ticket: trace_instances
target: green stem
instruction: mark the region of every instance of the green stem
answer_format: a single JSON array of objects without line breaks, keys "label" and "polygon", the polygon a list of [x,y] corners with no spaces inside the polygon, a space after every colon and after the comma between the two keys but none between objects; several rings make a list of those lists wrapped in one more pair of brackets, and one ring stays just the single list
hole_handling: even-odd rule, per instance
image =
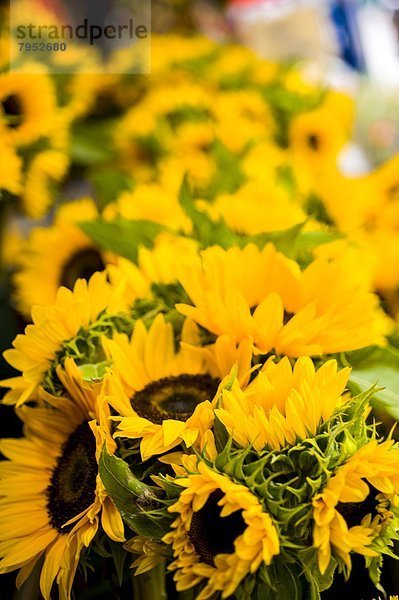
[{"label": "green stem", "polygon": [[167,600],[165,573],[165,563],[163,562],[151,570],[139,575],[133,575],[132,579],[133,587],[133,596],[134,600]]}]

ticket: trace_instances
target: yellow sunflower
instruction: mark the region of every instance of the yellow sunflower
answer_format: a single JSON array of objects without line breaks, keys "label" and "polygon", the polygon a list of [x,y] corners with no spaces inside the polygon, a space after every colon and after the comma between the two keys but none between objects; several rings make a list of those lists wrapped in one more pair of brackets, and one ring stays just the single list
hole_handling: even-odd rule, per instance
[{"label": "yellow sunflower", "polygon": [[0,521],[1,525],[0,542],[0,574],[19,569],[16,586],[21,586],[28,577],[39,560],[43,560],[40,579],[40,589],[45,600],[50,600],[52,585],[56,581],[60,589],[60,597],[69,599],[74,578],[81,554],[91,543],[100,525],[111,539],[118,542],[124,542],[123,522],[111,499],[107,495],[98,474],[98,463],[106,435],[93,418],[96,413],[95,403],[90,406],[80,402],[81,391],[79,395],[63,398],[56,406],[44,408],[23,406],[17,411],[24,423],[24,437],[20,439],[5,439],[0,442],[0,450],[8,460],[0,463]]},{"label": "yellow sunflower", "polygon": [[22,188],[22,161],[11,144],[4,141],[3,140],[0,155],[0,195],[2,189],[12,194],[17,195],[19,194]]},{"label": "yellow sunflower", "polygon": [[[349,571],[351,567],[351,551],[371,557],[379,555],[370,545],[393,516],[389,511],[390,502],[396,507],[399,499],[398,449],[391,438],[379,444],[374,438],[361,448],[346,461],[331,478],[322,492],[313,498],[313,517],[314,521],[313,542],[318,554],[318,562],[321,573],[325,572],[329,564],[331,556],[335,554],[343,560]],[[352,510],[355,502],[356,511]],[[353,523],[354,514],[357,518]]]},{"label": "yellow sunflower", "polygon": [[59,150],[51,149],[38,153],[32,160],[27,169],[21,200],[22,207],[27,216],[34,218],[40,218],[44,216],[55,200],[55,194],[54,185],[61,182],[67,172],[69,165],[69,159],[67,154]]},{"label": "yellow sunflower", "polygon": [[314,110],[302,113],[293,119],[290,125],[289,135],[290,139],[290,146],[294,159],[311,170],[319,170],[336,164],[338,156],[349,139],[353,120],[353,103],[349,97],[338,93],[329,93],[321,106]]},{"label": "yellow sunflower", "polygon": [[197,189],[204,190],[211,184],[212,179],[217,172],[215,160],[207,151],[193,150],[187,153],[182,151],[180,154],[175,155],[173,154],[166,156],[160,160],[158,166],[160,183],[165,188],[172,191],[177,195],[180,188],[183,177],[187,174],[191,185]]},{"label": "yellow sunflower", "polygon": [[[165,322],[163,315],[158,315],[148,330],[140,319],[136,324],[130,340],[125,334],[116,334],[113,339],[103,339],[104,348],[111,363],[111,374],[105,379],[108,386],[108,401],[118,416],[118,436],[141,440],[140,449],[143,460],[171,449],[183,441],[188,446],[202,443],[203,437],[213,424],[212,402],[218,392],[222,379],[229,374],[220,370],[227,362],[231,367],[237,360],[239,373],[244,375],[250,369],[251,353],[248,345],[241,347],[239,352],[222,342],[216,345],[213,353],[207,357],[187,346],[176,351],[172,324]],[[182,335],[183,341],[192,342],[199,334],[194,324],[186,320]]]},{"label": "yellow sunflower", "polygon": [[183,591],[203,582],[205,585],[198,595],[196,600],[204,600],[219,592],[222,598],[230,597],[245,577],[251,573],[255,573],[262,563],[269,565],[280,550],[278,533],[269,515],[264,510],[258,499],[244,486],[231,481],[227,476],[217,473],[200,461],[197,465],[195,456],[183,456],[183,462],[186,472],[186,476],[173,481],[185,488],[181,493],[178,501],[169,508],[170,512],[178,514],[172,525],[173,531],[164,536],[163,541],[172,546],[175,560],[168,568],[176,572],[174,576],[177,591]]},{"label": "yellow sunflower", "polygon": [[[113,260],[112,254],[99,251],[78,225],[79,222],[92,220],[99,216],[94,202],[90,199],[82,199],[67,204],[60,208],[57,213],[54,224],[48,227],[37,227],[33,229],[30,236],[25,245],[24,252],[19,256],[18,269],[13,278],[14,290],[14,297],[18,310],[30,321],[30,312],[33,305],[46,305],[55,303],[58,287],[63,286],[72,289],[77,279],[82,278],[88,280],[94,272],[104,270],[107,263]],[[49,257],[49,249],[51,249],[51,261]]]},{"label": "yellow sunflower", "polygon": [[168,34],[167,43],[166,45],[164,35],[154,34],[151,39],[152,46],[151,49],[151,67],[152,73],[160,75],[169,74],[172,64],[175,68],[181,61],[201,59],[209,55],[216,48],[215,43],[206,37],[199,36],[191,37],[186,37],[174,34]]},{"label": "yellow sunflower", "polygon": [[216,414],[236,443],[242,447],[253,446],[256,451],[261,452],[266,446],[276,451],[289,444],[295,444],[298,439],[304,439],[316,435],[321,424],[330,418],[337,408],[346,401],[342,397],[351,369],[345,368],[338,372],[336,360],[329,360],[317,370],[309,357],[300,357],[292,368],[289,358],[285,357],[277,364],[272,358],[267,361],[259,374],[243,391],[236,381],[231,390],[223,390]]},{"label": "yellow sunflower", "polygon": [[229,227],[234,231],[245,234],[254,235],[265,232],[280,231],[285,230],[307,220],[307,216],[296,201],[290,197],[283,187],[269,179],[267,186],[257,181],[251,181],[247,183],[234,193],[219,195],[212,204],[207,202],[200,205],[209,212],[214,220],[222,218]]},{"label": "yellow sunflower", "polygon": [[354,280],[348,262],[339,258],[332,260],[318,256],[303,272],[296,262],[278,252],[270,243],[260,250],[252,243],[242,249],[235,247],[225,250],[219,247],[208,248],[202,254],[202,264],[195,263],[183,268],[179,279],[193,304],[177,304],[179,311],[216,335],[228,334],[237,344],[245,339],[251,341],[257,353],[267,353],[274,349],[280,354],[295,357],[302,355],[316,355],[352,350],[370,345],[385,343],[385,335],[390,329],[391,325],[380,308],[377,296],[372,294],[364,281]]},{"label": "yellow sunflower", "polygon": [[114,286],[123,286],[127,309],[132,307],[136,299],[149,297],[152,284],[171,284],[176,282],[181,264],[198,260],[198,242],[192,239],[162,232],[156,239],[152,250],[141,246],[138,251],[137,265],[128,260],[121,257],[117,257],[114,264],[109,264],[107,270],[111,281]]},{"label": "yellow sunflower", "polygon": [[1,259],[2,263],[8,270],[12,271],[15,269],[19,259],[24,250],[25,242],[25,238],[18,224],[14,222],[7,226],[6,230],[4,232],[2,241],[0,245],[1,251]]},{"label": "yellow sunflower", "polygon": [[51,77],[39,69],[39,72],[25,73],[11,72],[0,74],[0,132],[3,138],[7,139],[17,146],[24,146],[33,142],[40,138],[49,136],[54,128],[57,111],[55,89]]},{"label": "yellow sunflower", "polygon": [[350,233],[359,229],[368,229],[370,225],[375,221],[376,216],[381,209],[381,202],[375,189],[372,177],[370,174],[353,177],[346,176],[336,168],[332,168],[325,171],[318,180],[317,192],[323,202],[328,215],[334,222],[340,231],[346,232]]},{"label": "yellow sunflower", "polygon": [[155,184],[140,184],[135,188],[133,192],[123,192],[116,202],[108,206],[104,212],[104,216],[107,220],[120,216],[126,219],[135,220],[147,220],[164,225],[171,229],[188,233],[191,229],[191,225],[190,221],[179,204],[177,194],[164,189],[161,185]]},{"label": "yellow sunflower", "polygon": [[81,279],[77,281],[72,291],[63,287],[59,288],[54,305],[32,307],[32,318],[33,324],[26,326],[25,333],[17,336],[13,343],[14,348],[5,351],[4,356],[11,366],[22,372],[22,375],[1,381],[1,386],[11,388],[5,395],[3,403],[20,405],[35,396],[54,360],[62,351],[66,343],[71,341],[81,331],[88,328],[98,317],[104,311],[117,314],[121,305],[120,290],[116,290],[107,282],[105,273],[95,273],[88,282]]},{"label": "yellow sunflower", "polygon": [[254,141],[264,139],[272,139],[275,127],[275,123],[269,106],[256,90],[241,90],[237,91],[221,92],[217,93],[210,109],[215,119],[215,137],[220,140],[231,152],[238,153],[244,150],[247,145]]}]

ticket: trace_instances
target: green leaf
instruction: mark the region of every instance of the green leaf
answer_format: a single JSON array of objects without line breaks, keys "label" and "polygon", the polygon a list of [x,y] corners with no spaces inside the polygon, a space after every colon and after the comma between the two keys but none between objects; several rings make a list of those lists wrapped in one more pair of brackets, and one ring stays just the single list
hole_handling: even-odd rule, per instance
[{"label": "green leaf", "polygon": [[399,420],[399,350],[392,348],[373,347],[351,353],[346,355],[346,361],[353,366],[349,382],[356,386],[359,391],[365,391],[373,386],[385,389],[378,389],[373,395],[373,400],[377,402],[377,407],[384,409],[394,420]]},{"label": "green leaf", "polygon": [[132,189],[132,180],[126,174],[116,170],[109,169],[103,170],[93,173],[89,178],[90,183],[93,185],[94,189],[95,197],[98,202],[101,210],[102,209],[111,202],[115,201],[123,191],[130,190]]},{"label": "green leaf", "polygon": [[314,548],[309,548],[300,552],[301,559],[305,565],[305,575],[311,585],[314,589],[313,596],[310,598],[320,598],[320,593],[328,589],[332,586],[337,565],[337,561],[333,558],[331,558],[325,573],[321,574],[318,565],[317,558],[317,554]]},{"label": "green leaf", "polygon": [[267,569],[264,577],[266,585],[261,584],[258,590],[258,598],[262,598],[262,600],[274,600],[278,597],[279,600],[310,600],[311,597],[303,587],[307,588],[309,585],[299,570],[298,565],[294,564],[288,564],[276,558]]},{"label": "green leaf", "polygon": [[81,166],[93,166],[110,161],[113,157],[113,151],[108,144],[99,144],[94,138],[94,140],[84,134],[77,134],[72,138],[70,150],[72,162]]},{"label": "green leaf", "polygon": [[135,532],[154,539],[161,539],[168,530],[171,518],[167,512],[165,503],[162,503],[158,495],[162,490],[145,484],[134,477],[127,463],[121,459],[108,453],[104,445],[99,464],[99,474],[106,490],[119,511],[124,522]]},{"label": "green leaf", "polygon": [[79,225],[83,232],[87,234],[97,246],[105,250],[108,250],[135,262],[137,261],[138,250],[139,246],[152,247],[155,239],[159,233],[166,229],[161,224],[143,220],[128,220],[119,218],[112,222],[105,222],[101,220],[82,222]]},{"label": "green leaf", "polygon": [[319,246],[336,240],[342,237],[338,232],[326,231],[316,231],[308,232],[303,231],[306,222],[302,222],[297,224],[290,228],[283,231],[263,233],[253,236],[248,236],[248,241],[256,243],[261,249],[267,243],[273,243],[277,249],[289,258],[296,260],[302,264],[306,265],[312,260],[312,251]]},{"label": "green leaf", "polygon": [[199,210],[195,205],[188,182],[187,176],[185,176],[182,183],[179,194],[179,202],[186,214],[192,221],[194,231],[194,235],[201,243],[203,248],[214,244],[218,244],[224,248],[227,248],[239,242],[239,237],[231,231],[223,221],[214,222],[206,213]]},{"label": "green leaf", "polygon": [[84,122],[77,123],[73,128],[71,134],[71,139],[70,152],[72,163],[82,166],[96,166],[109,161],[113,160],[115,152],[111,142],[112,131],[114,126],[114,121],[105,119],[100,122],[97,119],[94,123]]},{"label": "green leaf", "polygon": [[104,444],[99,464],[99,474],[107,492],[120,510],[134,511],[138,512],[146,506],[152,508],[159,505],[157,496],[154,492],[154,488],[143,483],[134,477],[127,463],[123,460],[109,453]]},{"label": "green leaf", "polygon": [[220,194],[227,193],[233,193],[245,182],[246,178],[242,170],[239,157],[229,151],[220,140],[216,140],[213,145],[211,151],[215,161],[217,169],[217,176],[212,187],[212,195],[215,197]]},{"label": "green leaf", "polygon": [[295,258],[296,254],[296,249],[298,241],[298,238],[305,224],[306,223],[299,223],[288,229],[283,231],[262,233],[257,235],[248,236],[248,242],[254,242],[259,248],[263,248],[268,243],[273,243],[277,250],[278,250],[290,258]]},{"label": "green leaf", "polygon": [[312,250],[318,246],[335,240],[341,237],[339,233],[331,232],[304,232],[303,229],[306,222],[299,223],[284,231],[268,232],[255,235],[245,235],[236,233],[230,229],[222,219],[216,222],[212,220],[208,214],[198,209],[194,202],[187,178],[185,175],[180,189],[179,202],[186,214],[192,222],[194,235],[204,247],[216,244],[226,249],[234,245],[242,248],[251,242],[262,248],[268,243],[272,243],[278,250],[288,257],[302,262],[306,264],[310,262]]}]

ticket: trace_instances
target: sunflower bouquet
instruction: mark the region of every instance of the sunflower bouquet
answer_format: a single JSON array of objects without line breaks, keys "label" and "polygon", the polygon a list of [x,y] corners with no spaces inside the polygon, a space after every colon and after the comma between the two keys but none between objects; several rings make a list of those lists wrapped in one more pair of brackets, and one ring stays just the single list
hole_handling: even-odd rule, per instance
[{"label": "sunflower bouquet", "polygon": [[[397,158],[362,177],[347,177],[336,164],[351,135],[354,103],[343,94],[309,83],[297,67],[260,62],[250,51],[233,45],[221,46],[202,38],[153,37],[153,76],[86,78],[79,73],[56,82],[47,73],[38,78],[57,88],[56,114],[66,115],[64,189],[48,222],[32,228],[26,239],[7,238],[3,254],[12,273],[13,304],[27,324],[3,356],[15,373],[3,381],[5,407],[12,407],[23,426],[23,437],[0,440],[0,573],[17,572],[18,589],[36,577],[44,600],[84,598],[83,576],[109,579],[104,593],[138,600],[215,598],[304,600],[326,598],[342,576],[347,580],[357,564],[369,580],[375,597],[385,597],[381,578],[384,557],[396,559],[399,534],[399,450],[395,431],[399,402],[399,337],[397,329],[397,262],[382,240],[396,240]],[[18,163],[25,155],[11,135],[29,123],[28,113],[17,127],[9,126],[9,102],[0,101],[7,130],[5,149],[11,144]],[[44,214],[57,196],[40,194],[38,186],[28,215]],[[28,178],[12,189],[4,185],[0,169],[0,186],[16,196],[27,191]],[[67,194],[78,172],[83,193],[73,199]],[[42,155],[32,146],[33,160]]]}]

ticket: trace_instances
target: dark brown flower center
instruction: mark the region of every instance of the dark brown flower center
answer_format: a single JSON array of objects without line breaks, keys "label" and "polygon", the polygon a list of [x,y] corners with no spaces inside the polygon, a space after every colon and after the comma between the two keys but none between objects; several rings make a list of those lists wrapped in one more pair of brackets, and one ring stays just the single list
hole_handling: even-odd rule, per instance
[{"label": "dark brown flower center", "polygon": [[193,514],[189,533],[189,537],[197,554],[201,557],[201,560],[207,564],[214,566],[214,558],[219,554],[230,554],[234,552],[234,541],[246,530],[246,525],[242,515],[242,511],[237,511],[226,517],[221,517],[220,515],[222,508],[217,504],[224,495],[221,490],[215,490],[209,497],[203,508]]},{"label": "dark brown flower center", "polygon": [[197,405],[207,400],[211,401],[216,393],[220,381],[207,374],[199,375],[182,374],[180,375],[163,378],[149,384],[143,389],[135,393],[131,400],[132,406],[138,415],[149,420],[155,424],[160,424],[166,419],[174,419],[182,421],[186,421],[193,413]]},{"label": "dark brown flower center", "polygon": [[320,146],[320,140],[318,135],[314,134],[310,134],[309,136],[308,134],[307,141],[308,145],[311,149],[315,151],[319,150]]},{"label": "dark brown flower center", "polygon": [[21,102],[19,98],[16,94],[11,94],[1,101],[4,113],[7,118],[7,123],[8,127],[12,128],[16,128],[20,126],[22,122],[23,111]]},{"label": "dark brown flower center", "polygon": [[98,467],[95,454],[96,446],[94,436],[87,422],[84,422],[74,430],[62,447],[61,454],[53,471],[47,493],[47,509],[52,526],[60,533],[66,533],[73,528],[73,524],[63,527],[63,525],[89,507],[95,499],[96,479],[98,472]]},{"label": "dark brown flower center", "polygon": [[79,278],[85,279],[87,282],[93,274],[98,271],[102,271],[106,268],[100,254],[95,248],[89,248],[80,251],[73,255],[63,267],[59,284],[69,289],[73,289],[74,285]]}]

